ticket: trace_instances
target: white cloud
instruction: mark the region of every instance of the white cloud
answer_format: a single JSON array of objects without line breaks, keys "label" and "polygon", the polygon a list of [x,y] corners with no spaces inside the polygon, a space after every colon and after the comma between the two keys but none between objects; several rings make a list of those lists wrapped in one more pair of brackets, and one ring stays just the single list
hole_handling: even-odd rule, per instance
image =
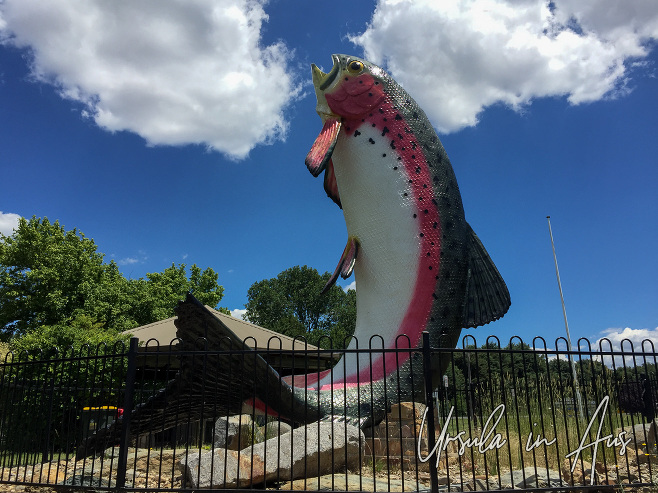
[{"label": "white cloud", "polygon": [[0,3],[0,39],[20,47],[29,47],[32,56],[31,67],[33,78],[55,85],[63,97],[82,103],[84,114],[109,131],[127,130],[139,134],[153,145],[177,145],[197,143],[222,152],[234,158],[242,158],[256,145],[284,138],[288,127],[282,112],[299,91],[285,67],[290,54],[282,42],[263,47],[259,44],[261,26],[268,18],[262,7],[264,0],[172,0],[165,2],[111,2],[100,0],[5,0]]},{"label": "white cloud", "polygon": [[230,310],[231,316],[238,319],[247,320],[246,315],[246,309],[232,309],[234,310]]},{"label": "white cloud", "polygon": [[[626,355],[615,356],[615,363],[616,367],[622,367],[624,358],[626,366],[633,365],[641,365],[645,363],[657,364],[658,360],[653,355],[649,356],[647,355],[658,351],[658,326],[654,329],[632,329],[627,327],[623,329],[617,328],[611,328],[603,331],[600,338],[593,345],[593,349],[608,351],[622,352]],[[604,363],[608,366],[612,366],[612,358],[609,356],[604,356]]]},{"label": "white cloud", "polygon": [[354,279],[351,283],[343,287],[344,292],[346,292],[350,290],[356,290],[356,282]]},{"label": "white cloud", "polygon": [[128,265],[136,264],[139,263],[139,259],[138,259],[134,257],[126,257],[128,258],[119,259],[117,262],[118,264],[123,266]]},{"label": "white cloud", "polygon": [[18,227],[18,222],[21,216],[17,214],[13,213],[4,213],[0,210],[0,233],[6,236],[12,235],[15,228]]},{"label": "white cloud", "polygon": [[365,32],[351,39],[364,49],[366,59],[386,67],[393,77],[407,89],[441,131],[454,131],[477,123],[478,114],[486,107],[501,102],[518,110],[538,97],[565,96],[572,105],[623,94],[628,89],[629,67],[635,64],[634,70],[643,70],[635,62],[648,54],[650,41],[658,39],[658,3],[654,0],[557,0],[551,3],[547,0],[459,0],[439,2],[435,0],[379,0],[371,22]]}]

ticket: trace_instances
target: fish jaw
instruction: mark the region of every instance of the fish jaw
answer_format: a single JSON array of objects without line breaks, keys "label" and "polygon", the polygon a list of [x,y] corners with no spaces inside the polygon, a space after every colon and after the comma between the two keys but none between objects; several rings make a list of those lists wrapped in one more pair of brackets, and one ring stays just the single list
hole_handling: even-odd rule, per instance
[{"label": "fish jaw", "polygon": [[332,83],[339,71],[339,64],[337,56],[333,54],[332,58],[334,62],[332,69],[329,73],[325,73],[314,64],[312,64],[312,78],[317,101],[316,107],[316,111],[322,120],[323,125],[328,118],[337,118],[338,116],[329,107],[325,94],[325,89]]}]

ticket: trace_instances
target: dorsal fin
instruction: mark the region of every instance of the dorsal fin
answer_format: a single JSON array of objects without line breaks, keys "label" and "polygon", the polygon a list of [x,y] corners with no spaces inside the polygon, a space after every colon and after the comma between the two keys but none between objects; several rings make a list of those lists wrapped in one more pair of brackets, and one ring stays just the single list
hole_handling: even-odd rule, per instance
[{"label": "dorsal fin", "polygon": [[469,266],[463,316],[463,327],[468,328],[477,327],[501,318],[507,311],[511,304],[509,292],[505,283],[483,245],[472,229],[468,225],[468,240],[469,254],[468,258]]}]

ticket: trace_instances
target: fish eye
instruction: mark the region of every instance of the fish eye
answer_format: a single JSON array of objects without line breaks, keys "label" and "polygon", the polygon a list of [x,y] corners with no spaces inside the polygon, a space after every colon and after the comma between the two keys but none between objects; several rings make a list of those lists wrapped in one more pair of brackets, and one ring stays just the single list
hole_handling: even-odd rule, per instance
[{"label": "fish eye", "polygon": [[357,60],[352,60],[354,61],[349,62],[347,66],[348,73],[349,72],[353,74],[356,74],[360,72],[364,69],[364,64],[361,62]]}]

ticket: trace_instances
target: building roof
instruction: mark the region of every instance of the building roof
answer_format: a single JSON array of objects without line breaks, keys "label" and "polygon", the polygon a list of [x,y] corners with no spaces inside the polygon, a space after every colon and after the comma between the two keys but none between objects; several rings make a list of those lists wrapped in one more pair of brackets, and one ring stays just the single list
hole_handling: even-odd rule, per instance
[{"label": "building roof", "polygon": [[[308,345],[302,340],[294,340],[290,337],[225,314],[206,306],[207,309],[242,340],[246,341],[249,346],[254,347],[254,340],[256,348],[265,350],[269,348],[287,350],[318,350],[318,346]],[[158,341],[159,346],[178,344],[177,329],[174,323],[176,316],[166,319],[125,331],[124,334],[130,334],[138,338],[140,342],[146,343],[150,340]]]}]

